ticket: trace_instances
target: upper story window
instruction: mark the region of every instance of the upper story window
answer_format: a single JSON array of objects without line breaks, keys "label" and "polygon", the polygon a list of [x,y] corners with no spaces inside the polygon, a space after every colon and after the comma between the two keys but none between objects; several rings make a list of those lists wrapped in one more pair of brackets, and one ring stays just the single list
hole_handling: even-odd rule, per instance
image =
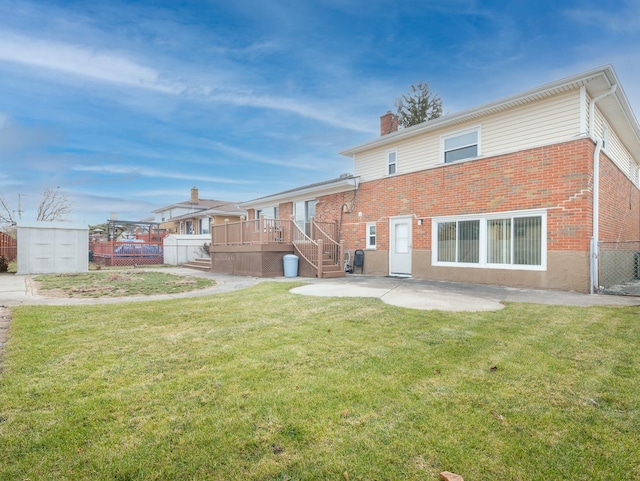
[{"label": "upper story window", "polygon": [[448,163],[476,157],[480,156],[480,127],[459,132],[441,137],[443,156],[443,162]]},{"label": "upper story window", "polygon": [[392,175],[397,173],[397,152],[398,151],[394,150],[392,151],[388,151],[387,154],[387,173],[388,175]]}]

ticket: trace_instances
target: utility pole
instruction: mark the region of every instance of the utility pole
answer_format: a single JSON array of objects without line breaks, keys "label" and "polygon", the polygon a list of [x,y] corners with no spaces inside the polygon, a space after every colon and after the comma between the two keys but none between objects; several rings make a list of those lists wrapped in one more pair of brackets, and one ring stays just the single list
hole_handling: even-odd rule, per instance
[{"label": "utility pole", "polygon": [[21,198],[23,194],[18,194],[18,212],[19,220],[21,220],[22,211],[21,206]]}]

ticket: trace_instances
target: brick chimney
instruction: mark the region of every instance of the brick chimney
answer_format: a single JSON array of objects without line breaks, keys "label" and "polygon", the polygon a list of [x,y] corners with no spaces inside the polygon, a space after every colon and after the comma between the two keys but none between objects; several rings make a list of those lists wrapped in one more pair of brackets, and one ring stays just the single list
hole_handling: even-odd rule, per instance
[{"label": "brick chimney", "polygon": [[398,131],[398,116],[390,111],[387,111],[387,113],[380,117],[380,128],[381,136],[387,135],[387,134]]},{"label": "brick chimney", "polygon": [[193,187],[192,189],[191,187],[191,196],[190,203],[193,204],[198,204],[199,202],[199,194],[198,189],[197,187]]}]

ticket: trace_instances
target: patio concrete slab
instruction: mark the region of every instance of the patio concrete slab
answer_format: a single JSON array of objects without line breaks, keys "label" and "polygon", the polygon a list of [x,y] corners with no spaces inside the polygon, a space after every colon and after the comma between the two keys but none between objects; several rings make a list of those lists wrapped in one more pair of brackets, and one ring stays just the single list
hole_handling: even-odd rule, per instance
[{"label": "patio concrete slab", "polygon": [[376,297],[391,305],[420,309],[436,309],[450,311],[481,311],[502,309],[505,302],[518,302],[586,307],[591,306],[640,306],[640,297],[627,296],[593,295],[563,291],[518,288],[498,286],[460,283],[410,278],[351,275],[345,278],[333,279],[309,279],[309,285],[292,289],[293,293],[308,295],[346,297]]},{"label": "patio concrete slab", "polygon": [[319,282],[295,288],[290,291],[296,294],[329,297],[365,297],[378,298],[384,302],[394,306],[425,310],[466,311],[482,311],[499,310],[505,307],[498,301],[459,293],[423,288],[416,286],[403,286],[391,285],[387,287],[380,287],[357,285],[349,286],[342,282],[322,283]]}]

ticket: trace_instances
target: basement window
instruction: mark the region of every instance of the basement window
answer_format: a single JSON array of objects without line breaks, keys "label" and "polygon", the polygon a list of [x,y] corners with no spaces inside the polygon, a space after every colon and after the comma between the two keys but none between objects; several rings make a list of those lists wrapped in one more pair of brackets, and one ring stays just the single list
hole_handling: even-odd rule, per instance
[{"label": "basement window", "polygon": [[434,266],[456,266],[532,270],[544,270],[546,266],[546,211],[538,210],[484,215],[435,218],[433,222],[433,237],[432,260]]}]

